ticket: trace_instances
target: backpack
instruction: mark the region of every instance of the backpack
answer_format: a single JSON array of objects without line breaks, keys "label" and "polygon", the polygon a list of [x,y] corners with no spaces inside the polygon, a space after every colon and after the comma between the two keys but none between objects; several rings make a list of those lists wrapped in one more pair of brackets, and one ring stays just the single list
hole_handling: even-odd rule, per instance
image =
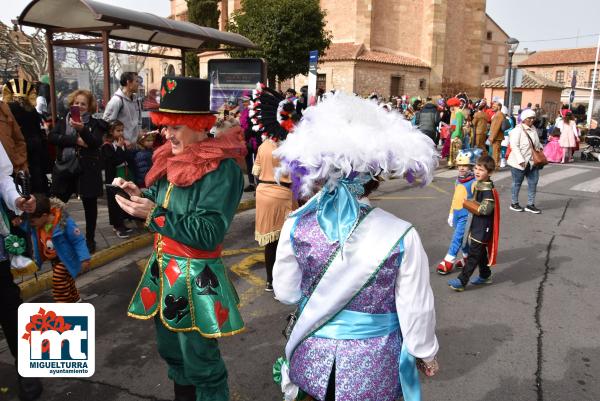
[{"label": "backpack", "polygon": [[501,126],[501,130],[504,132],[512,128],[510,123],[508,119],[506,118],[504,118]]}]

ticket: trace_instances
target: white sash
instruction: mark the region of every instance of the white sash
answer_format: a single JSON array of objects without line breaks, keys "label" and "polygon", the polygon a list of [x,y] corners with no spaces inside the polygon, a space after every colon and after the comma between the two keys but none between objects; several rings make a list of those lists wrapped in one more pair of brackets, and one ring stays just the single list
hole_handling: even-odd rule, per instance
[{"label": "white sash", "polygon": [[374,208],[359,224],[329,266],[304,307],[296,323],[285,348],[286,358],[290,362],[293,352],[302,341],[324,325],[339,312],[356,296],[384,262],[398,242],[411,227],[410,224],[379,208]]}]

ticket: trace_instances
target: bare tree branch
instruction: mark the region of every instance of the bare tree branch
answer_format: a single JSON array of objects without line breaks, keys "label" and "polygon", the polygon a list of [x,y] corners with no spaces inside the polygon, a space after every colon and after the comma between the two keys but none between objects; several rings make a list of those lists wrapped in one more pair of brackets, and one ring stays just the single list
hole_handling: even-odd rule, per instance
[{"label": "bare tree branch", "polygon": [[6,25],[0,22],[0,47],[3,52],[2,56],[19,66],[30,79],[37,80],[42,75],[47,72],[47,64],[48,58],[43,30],[37,29],[31,36],[20,31],[11,29]]}]

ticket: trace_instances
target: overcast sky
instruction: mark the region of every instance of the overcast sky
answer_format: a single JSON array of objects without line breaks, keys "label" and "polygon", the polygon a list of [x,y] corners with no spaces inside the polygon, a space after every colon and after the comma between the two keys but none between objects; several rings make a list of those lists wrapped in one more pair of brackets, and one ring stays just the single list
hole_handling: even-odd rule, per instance
[{"label": "overcast sky", "polygon": [[[508,35],[516,38],[521,42],[519,49],[527,48],[533,50],[595,46],[600,32],[600,0],[487,0],[487,13],[506,31]],[[101,0],[103,2],[141,11],[150,12],[160,16],[168,16],[170,0]],[[6,23],[17,16],[29,2],[29,0],[0,0],[0,19]],[[554,40],[558,38],[570,38],[572,39]],[[415,1],[413,0],[395,0],[399,1]]]}]

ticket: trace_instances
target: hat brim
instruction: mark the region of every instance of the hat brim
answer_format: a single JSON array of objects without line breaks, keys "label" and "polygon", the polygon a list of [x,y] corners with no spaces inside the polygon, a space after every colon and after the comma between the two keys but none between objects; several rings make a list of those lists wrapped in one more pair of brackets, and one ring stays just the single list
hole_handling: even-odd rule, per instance
[{"label": "hat brim", "polygon": [[214,125],[217,119],[217,115],[210,113],[197,114],[185,113],[179,113],[151,112],[150,117],[153,123],[158,126],[177,126],[184,125],[198,131],[203,130],[210,130]]}]

